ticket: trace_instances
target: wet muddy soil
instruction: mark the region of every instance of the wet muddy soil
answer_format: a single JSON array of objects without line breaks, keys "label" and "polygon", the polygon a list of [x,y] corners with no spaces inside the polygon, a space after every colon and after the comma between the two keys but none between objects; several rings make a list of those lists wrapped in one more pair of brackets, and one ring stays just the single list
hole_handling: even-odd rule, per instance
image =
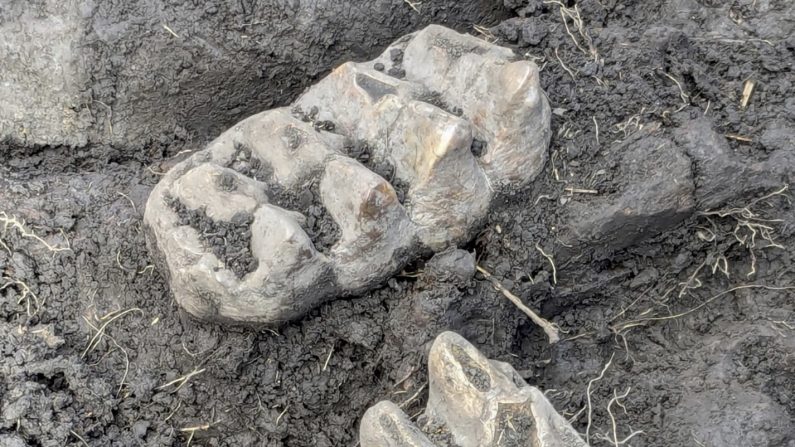
[{"label": "wet muddy soil", "polygon": [[368,406],[387,398],[403,406],[409,416],[418,416],[427,399],[425,359],[430,340],[444,329],[457,330],[490,357],[511,363],[529,383],[541,387],[560,411],[595,446],[623,445],[786,446],[795,444],[795,290],[795,210],[791,203],[795,126],[793,5],[783,0],[715,2],[688,0],[658,2],[509,0],[517,16],[493,28],[472,32],[512,47],[542,67],[540,77],[553,108],[551,158],[540,178],[525,191],[500,201],[483,230],[465,249],[475,252],[478,264],[560,329],[562,341],[550,347],[544,333],[480,276],[438,275],[421,261],[368,295],[329,302],[300,320],[272,329],[231,328],[199,323],[181,313],[147,250],[141,220],[148,192],[179,155],[202,147],[191,139],[163,140],[136,152],[112,146],[0,148],[0,446],[242,446],[354,446],[360,417]]}]

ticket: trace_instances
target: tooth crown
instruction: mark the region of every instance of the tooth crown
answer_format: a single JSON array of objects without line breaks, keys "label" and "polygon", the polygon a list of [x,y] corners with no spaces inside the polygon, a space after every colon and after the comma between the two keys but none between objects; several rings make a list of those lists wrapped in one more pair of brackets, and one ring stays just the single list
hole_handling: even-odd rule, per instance
[{"label": "tooth crown", "polygon": [[[171,288],[179,304],[191,314],[208,320],[271,323],[294,319],[322,301],[343,295],[360,293],[381,283],[419,255],[465,242],[481,224],[496,193],[518,190],[533,179],[545,161],[549,129],[549,107],[538,84],[538,69],[527,61],[516,61],[511,51],[435,25],[395,43],[373,63],[345,63],[305,92],[291,107],[269,110],[242,121],[165,175],[150,195],[144,219],[150,231],[149,244],[170,275]],[[380,60],[391,66],[387,74],[374,68]],[[473,154],[474,146],[485,147],[485,154]],[[242,247],[228,241],[246,239]]]},{"label": "tooth crown", "polygon": [[[429,397],[424,415],[426,422],[423,428],[434,438],[446,438],[444,443],[464,447],[529,445],[539,447],[587,447],[585,443],[565,419],[561,417],[538,389],[527,385],[508,363],[491,361],[458,334],[445,331],[434,342],[429,355]],[[433,445],[428,436],[412,423],[398,407],[388,402],[380,402],[365,413],[360,426],[360,440],[362,447],[400,447]]]}]

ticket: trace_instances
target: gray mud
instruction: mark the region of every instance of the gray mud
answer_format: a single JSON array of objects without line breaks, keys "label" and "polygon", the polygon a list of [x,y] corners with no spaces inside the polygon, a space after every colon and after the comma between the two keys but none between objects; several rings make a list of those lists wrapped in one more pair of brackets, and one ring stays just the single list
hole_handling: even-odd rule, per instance
[{"label": "gray mud", "polygon": [[6,0],[0,6],[0,40],[9,44],[0,49],[0,72],[6,73],[0,85],[0,139],[19,145],[65,145],[83,147],[93,144],[110,144],[130,154],[154,143],[170,144],[214,137],[241,119],[263,110],[290,103],[296,95],[345,61],[365,59],[400,36],[434,22],[465,30],[475,24],[490,25],[507,16],[507,9],[490,0],[465,0],[457,2],[426,2],[420,15],[403,1],[343,0],[308,1],[292,0],[187,1],[183,0],[76,1]]},{"label": "gray mud", "polygon": [[[557,3],[510,0],[517,14],[489,32],[543,68],[540,76],[554,110],[550,162],[528,190],[501,201],[469,249],[502,284],[565,331],[560,343],[549,347],[544,333],[480,276],[427,274],[421,261],[370,294],[328,302],[302,319],[270,331],[202,324],[182,315],[146,248],[140,217],[149,192],[180,151],[202,148],[201,134],[184,138],[152,132],[150,143],[119,139],[112,145],[91,143],[81,147],[10,144],[0,147],[0,211],[17,216],[50,246],[0,223],[0,309],[0,444],[12,446],[113,445],[130,446],[247,446],[355,446],[359,419],[367,407],[385,398],[403,404],[428,382],[424,364],[429,344],[441,330],[457,330],[489,357],[511,363],[529,383],[544,389],[554,404],[596,446],[613,446],[608,402],[621,394],[626,413],[613,403],[619,440],[641,430],[627,445],[787,446],[795,443],[795,311],[790,288],[795,284],[795,210],[786,196],[769,194],[792,182],[795,125],[793,7],[790,2],[669,0],[664,2],[578,1],[584,34],[568,19],[568,34]],[[185,111],[164,121],[165,127],[202,128],[211,136],[248,113],[286,102],[338,60],[379,53],[378,44],[354,50],[314,41],[295,59],[274,53],[271,83],[225,75],[229,81],[187,84],[165,76],[161,90],[180,90],[152,106]],[[744,208],[770,229],[751,246],[747,227],[737,227]],[[213,33],[239,29],[250,18],[215,14]],[[151,56],[181,62],[192,53],[163,43]],[[121,109],[113,114],[114,130],[140,125]],[[126,61],[146,62],[145,53],[106,49]],[[742,87],[749,78],[757,84],[746,107],[741,106]],[[425,407],[426,393],[403,408],[411,416]],[[111,76],[120,95],[129,87],[130,77]],[[180,98],[213,98],[195,111]],[[188,2],[172,2],[176,11],[204,10]],[[406,21],[413,26],[432,18],[421,14]],[[591,382],[591,428],[586,391]],[[248,51],[261,51],[253,39]]]}]

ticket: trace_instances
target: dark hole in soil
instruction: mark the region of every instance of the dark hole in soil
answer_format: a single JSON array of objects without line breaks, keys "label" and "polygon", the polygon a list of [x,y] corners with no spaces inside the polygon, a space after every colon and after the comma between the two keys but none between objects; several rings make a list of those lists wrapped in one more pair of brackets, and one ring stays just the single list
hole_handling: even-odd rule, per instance
[{"label": "dark hole in soil", "polygon": [[247,213],[239,213],[234,216],[231,222],[219,222],[212,219],[207,215],[204,209],[189,209],[178,199],[168,197],[165,202],[176,212],[179,220],[179,225],[188,225],[197,230],[201,241],[240,279],[257,269],[258,261],[253,255],[250,248],[251,228],[253,221],[253,216]]},{"label": "dark hole in soil", "polygon": [[66,390],[69,388],[68,383],[63,372],[58,372],[52,375],[47,375],[38,373],[32,376],[32,380],[47,387],[47,389],[55,392],[60,391]]},{"label": "dark hole in soil", "polygon": [[356,141],[347,145],[345,149],[347,155],[361,163],[366,167],[391,183],[401,204],[406,204],[407,196],[410,186],[408,183],[396,177],[394,165],[387,159],[377,160],[373,155],[372,147],[365,141]]}]

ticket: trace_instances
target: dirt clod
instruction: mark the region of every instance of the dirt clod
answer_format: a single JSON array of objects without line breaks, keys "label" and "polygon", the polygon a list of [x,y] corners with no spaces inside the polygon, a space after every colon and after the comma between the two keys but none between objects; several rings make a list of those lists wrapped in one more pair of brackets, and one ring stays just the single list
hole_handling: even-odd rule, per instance
[{"label": "dirt clod", "polygon": [[203,243],[211,248],[216,257],[223,262],[226,267],[234,272],[237,277],[241,278],[257,269],[259,262],[252,254],[249,245],[249,241],[251,237],[251,225],[254,217],[245,213],[238,213],[233,216],[230,222],[221,222],[213,220],[202,209],[189,209],[177,199],[171,199],[170,206],[177,213],[180,225],[188,225],[197,230]]}]

